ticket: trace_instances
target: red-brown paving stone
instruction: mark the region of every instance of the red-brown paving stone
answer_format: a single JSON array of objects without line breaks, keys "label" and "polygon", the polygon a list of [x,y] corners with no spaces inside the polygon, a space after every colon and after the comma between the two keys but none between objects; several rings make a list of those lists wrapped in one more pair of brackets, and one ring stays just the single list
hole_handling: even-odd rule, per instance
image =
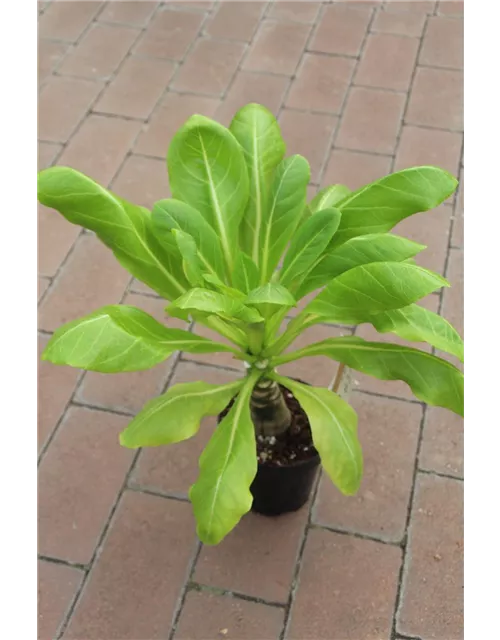
[{"label": "red-brown paving stone", "polygon": [[62,145],[45,142],[38,142],[38,171],[40,171],[51,166],[54,160],[59,153],[62,148]]},{"label": "red-brown paving stone", "polygon": [[464,422],[463,418],[450,411],[437,407],[428,407],[419,459],[419,468],[426,470],[433,471],[462,478],[464,474]]},{"label": "red-brown paving stone", "polygon": [[446,277],[452,285],[444,291],[443,298],[443,305],[441,313],[457,330],[462,337],[464,333],[464,254],[462,250],[451,249]]},{"label": "red-brown paving stone", "polygon": [[112,185],[112,190],[121,197],[136,205],[144,206],[151,210],[154,203],[162,199],[171,197],[168,181],[167,167],[163,160],[132,155],[128,157]]},{"label": "red-brown paving stone", "polygon": [[51,277],[55,275],[61,264],[68,254],[71,248],[80,234],[81,229],[65,220],[60,213],[54,210],[38,204],[38,235],[39,241],[38,264],[38,272],[43,275]]},{"label": "red-brown paving stone", "polygon": [[279,2],[275,2],[268,13],[267,17],[279,20],[286,20],[295,21],[303,23],[314,23],[317,17],[319,9],[321,8],[321,3],[309,1],[305,2],[280,0]]},{"label": "red-brown paving stone", "polygon": [[371,34],[368,38],[365,50],[354,79],[355,84],[379,88],[385,88],[397,91],[408,91],[415,63],[419,40],[392,34]]},{"label": "red-brown paving stone", "polygon": [[63,271],[59,276],[46,296],[41,306],[39,316],[39,325],[42,330],[53,331],[62,324],[83,316],[96,310],[102,306],[119,302],[131,276],[119,264],[110,250],[106,247],[93,235],[83,235],[79,240],[67,262]]},{"label": "red-brown paving stone", "polygon": [[447,15],[459,17],[463,17],[464,13],[464,1],[444,0],[440,0],[438,7],[438,14],[443,15]]},{"label": "red-brown paving stone", "polygon": [[264,20],[261,24],[253,42],[252,47],[243,65],[244,70],[263,71],[281,74],[290,75],[294,73],[303,52],[311,27],[305,24]]},{"label": "red-brown paving stone", "polygon": [[356,8],[348,6],[344,3],[325,7],[317,24],[318,25],[310,45],[311,50],[325,53],[342,54],[354,56],[358,55],[367,30],[371,16],[371,10],[364,8]]},{"label": "red-brown paving stone", "polygon": [[217,546],[203,546],[192,580],[200,583],[264,599],[271,602],[287,603],[300,543],[308,515],[308,504],[298,511],[275,517],[267,517],[251,512],[244,516],[233,531]]},{"label": "red-brown paving stone", "polygon": [[402,634],[437,640],[449,640],[463,638],[463,482],[435,476],[419,474],[417,482],[408,542],[399,611],[397,617],[397,630]]},{"label": "red-brown paving stone", "polygon": [[[146,402],[160,394],[164,387],[175,361],[174,354],[164,362],[148,370],[113,374],[103,374],[95,372],[87,372],[77,394],[77,401],[105,408],[134,413],[138,412]],[[186,322],[173,318],[167,319],[164,309],[166,302],[161,299],[132,294],[128,294],[122,304],[136,306],[145,311],[167,326],[186,329]]]},{"label": "red-brown paving stone", "polygon": [[456,132],[443,131],[426,129],[409,125],[403,125],[396,158],[394,171],[397,171],[414,166],[431,165],[437,166],[448,171],[454,175],[458,173],[462,143],[462,135]]},{"label": "red-brown paving stone", "polygon": [[427,15],[433,15],[436,5],[436,0],[411,0],[407,1],[403,0],[387,0],[383,8],[387,11],[396,13],[401,12],[417,13]]},{"label": "red-brown paving stone", "polygon": [[48,287],[50,283],[50,279],[43,277],[38,276],[38,289],[37,298],[39,302],[41,299]]},{"label": "red-brown paving stone", "polygon": [[38,81],[43,82],[57,66],[68,49],[68,43],[56,42],[40,38],[38,42]]},{"label": "red-brown paving stone", "polygon": [[56,637],[79,587],[84,574],[80,570],[67,566],[39,560],[37,573],[38,583],[38,640],[49,640]]},{"label": "red-brown paving stone", "polygon": [[464,21],[453,18],[434,16],[429,18],[423,43],[419,58],[419,64],[457,69],[463,69],[464,45]]},{"label": "red-brown paving stone", "polygon": [[446,69],[438,69],[421,67],[417,69],[405,120],[409,124],[414,124],[457,131],[463,131],[464,108],[463,103],[463,72]]},{"label": "red-brown paving stone", "polygon": [[155,109],[148,124],[144,126],[135,146],[134,152],[165,159],[170,142],[177,130],[194,114],[199,114],[212,118],[220,102],[216,99],[199,96],[175,94],[169,92]]},{"label": "red-brown paving stone", "polygon": [[41,554],[83,564],[89,562],[117,497],[133,458],[133,452],[119,446],[118,434],[127,426],[127,418],[109,413],[82,408],[72,407],[67,413],[40,466],[38,489],[38,546]]},{"label": "red-brown paving stone", "polygon": [[409,500],[412,486],[416,451],[422,412],[421,406],[353,392],[350,401],[358,416],[358,435],[363,451],[363,479],[359,492],[354,496],[344,496],[333,484],[324,471],[314,511],[314,522],[348,531],[365,534],[391,542],[400,542],[404,534]]},{"label": "red-brown paving stone", "polygon": [[389,640],[401,561],[401,550],[393,546],[334,533],[327,531],[313,530],[309,532],[299,575],[298,589],[291,612],[291,619],[287,639],[292,640],[375,640]]},{"label": "red-brown paving stone", "polygon": [[58,165],[70,167],[83,173],[106,187],[119,169],[127,153],[132,146],[136,137],[140,130],[141,123],[118,118],[112,118],[100,115],[89,115],[81,127],[71,140],[58,161]]},{"label": "red-brown paving stone", "polygon": [[199,31],[203,22],[203,16],[189,11],[172,11],[165,8],[157,13],[148,26],[147,30],[134,48],[134,53],[153,57],[166,58],[173,60],[181,60]]},{"label": "red-brown paving stone", "polygon": [[100,14],[98,18],[99,22],[104,22],[141,27],[145,26],[159,3],[146,0],[134,1],[128,1],[114,0],[107,3],[105,8]]},{"label": "red-brown paving stone", "polygon": [[38,353],[37,357],[38,369],[37,407],[38,413],[38,448],[41,449],[49,438],[62,415],[73,393],[80,374],[79,370],[69,367],[57,366],[45,361],[41,361],[41,354],[50,338],[38,335]]},{"label": "red-brown paving stone", "polygon": [[354,190],[381,178],[388,174],[390,169],[391,160],[391,156],[376,155],[334,148],[328,161],[325,173],[322,180],[322,186],[328,186],[334,184],[342,184]]},{"label": "red-brown paving stone", "polygon": [[338,121],[337,117],[324,114],[309,114],[289,109],[285,109],[280,116],[279,121],[283,137],[286,142],[287,155],[299,154],[305,157],[310,164],[311,174],[310,180],[315,183],[319,182],[321,170],[330,147],[332,136]]},{"label": "red-brown paving stone", "polygon": [[394,152],[405,101],[405,95],[374,89],[369,89],[358,87],[353,87],[349,95],[336,141],[337,146],[354,150],[375,152],[389,154]]},{"label": "red-brown paving stone", "polygon": [[329,57],[318,54],[304,54],[302,64],[296,78],[293,82],[286,103],[287,107],[339,114],[347,91],[348,86],[355,64],[354,60],[338,57]]},{"label": "red-brown paving stone", "polygon": [[205,32],[209,35],[215,38],[221,38],[249,42],[256,29],[265,8],[265,4],[260,2],[221,2],[213,16],[206,25]]},{"label": "red-brown paving stone", "polygon": [[129,290],[133,293],[147,294],[151,295],[155,297],[161,297],[152,289],[142,282],[134,278],[131,282],[129,286]]},{"label": "red-brown paving stone", "polygon": [[283,626],[284,610],[280,608],[243,600],[226,596],[220,596],[207,592],[190,591],[187,595],[173,640],[205,640],[209,638],[225,638],[229,640],[255,640],[260,637],[269,640],[278,640]]},{"label": "red-brown paving stone", "polygon": [[81,35],[100,10],[103,3],[101,2],[79,0],[71,2],[51,2],[38,23],[39,35],[41,37],[71,42],[75,42]]},{"label": "red-brown paving stone", "polygon": [[182,502],[134,492],[125,492],[113,520],[99,556],[64,636],[64,640],[134,640],[143,639],[154,640],[164,638],[168,635],[176,605],[186,578],[195,543],[195,527],[190,505]]},{"label": "red-brown paving stone", "polygon": [[[190,486],[195,482],[199,472],[198,465],[198,460],[201,453],[216,426],[216,417],[207,417],[202,420],[199,433],[194,437],[186,441],[167,446],[153,447],[144,448],[134,469],[131,479],[132,484],[162,491],[166,493],[186,497]],[[210,367],[200,367],[192,363],[180,362],[177,367],[169,388],[182,383],[194,382],[202,380],[211,384],[224,384],[240,378],[241,374],[229,372]]]},{"label": "red-brown paving stone", "polygon": [[418,37],[422,34],[425,22],[425,13],[398,13],[386,11],[379,11],[376,16],[372,25],[371,32],[391,33],[401,35]]}]

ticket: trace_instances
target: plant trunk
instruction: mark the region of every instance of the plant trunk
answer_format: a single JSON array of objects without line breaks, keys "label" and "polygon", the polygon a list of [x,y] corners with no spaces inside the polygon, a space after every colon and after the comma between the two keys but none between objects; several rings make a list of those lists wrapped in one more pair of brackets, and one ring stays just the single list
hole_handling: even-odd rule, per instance
[{"label": "plant trunk", "polygon": [[287,406],[279,385],[274,381],[267,379],[263,379],[256,383],[252,393],[250,405],[251,407],[251,415],[255,428],[256,434],[266,437],[271,436],[275,436],[282,433],[288,429],[291,423],[291,413]]}]

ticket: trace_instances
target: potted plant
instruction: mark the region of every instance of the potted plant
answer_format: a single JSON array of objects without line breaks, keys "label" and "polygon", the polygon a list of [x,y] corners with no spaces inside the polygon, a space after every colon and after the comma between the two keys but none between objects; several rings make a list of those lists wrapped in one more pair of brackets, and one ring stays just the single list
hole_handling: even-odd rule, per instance
[{"label": "potted plant", "polygon": [[[140,309],[124,305],[109,305],[59,328],[51,337],[42,358],[58,364],[107,373],[143,370],[154,366],[178,351],[197,353],[228,352],[247,366],[240,380],[221,385],[199,382],[176,385],[144,406],[120,436],[121,445],[132,448],[166,445],[194,437],[203,415],[219,416],[219,423],[199,460],[199,475],[189,494],[197,521],[198,536],[204,543],[217,545],[251,507],[269,514],[297,508],[306,501],[319,460],[341,493],[354,495],[360,484],[363,466],[355,411],[338,393],[280,375],[279,366],[297,360],[297,375],[300,379],[300,358],[316,355],[326,356],[346,367],[386,380],[403,380],[419,400],[463,414],[463,375],[454,365],[427,352],[395,344],[367,341],[355,336],[329,338],[293,351],[293,341],[307,328],[320,321],[348,325],[370,323],[381,333],[389,332],[409,341],[424,342],[463,361],[463,341],[444,318],[415,303],[448,283],[443,277],[417,265],[412,258],[426,247],[388,232],[405,217],[436,207],[453,193],[458,182],[449,173],[433,166],[415,167],[392,174],[353,192],[340,184],[324,188],[307,204],[305,195],[310,176],[308,161],[299,155],[285,156],[285,144],[273,114],[261,105],[249,104],[237,112],[229,128],[200,115],[193,115],[175,134],[168,149],[167,166],[172,198],[156,202],[151,211],[124,200],[72,168],[53,167],[38,173],[38,201],[59,211],[70,222],[93,231],[128,271],[168,301],[167,312],[172,315],[218,331],[225,341],[219,343],[188,330],[166,327]],[[287,314],[299,301],[316,290],[318,294],[286,325]]]}]

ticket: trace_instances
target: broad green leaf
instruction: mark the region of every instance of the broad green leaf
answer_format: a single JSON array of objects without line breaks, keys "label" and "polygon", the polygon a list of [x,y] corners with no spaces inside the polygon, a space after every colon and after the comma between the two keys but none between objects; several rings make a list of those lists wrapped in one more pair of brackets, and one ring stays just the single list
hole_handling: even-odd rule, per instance
[{"label": "broad green leaf", "polygon": [[421,166],[407,169],[391,174],[359,189],[337,204],[342,216],[338,231],[332,241],[332,248],[341,244],[350,238],[364,234],[381,233],[389,231],[400,221],[413,214],[430,210],[438,206],[455,191],[458,182],[451,174],[439,168],[431,166]]},{"label": "broad green leaf", "polygon": [[249,190],[249,199],[241,225],[240,232],[240,246],[253,260],[258,266],[260,258],[260,249],[263,239],[265,213],[267,209],[267,200],[273,172],[283,158],[286,150],[285,144],[282,138],[279,126],[273,114],[266,108],[258,104],[248,104],[238,111],[231,122],[230,130],[238,141],[244,152],[250,181]]},{"label": "broad green leaf", "polygon": [[68,365],[79,368],[106,373],[113,373],[148,369],[166,359],[175,351],[181,350],[197,353],[206,353],[226,351],[235,351],[231,347],[217,343],[184,330],[166,327],[143,311],[134,307],[123,305],[109,305],[83,318],[68,323],[57,329],[49,341],[41,358],[60,365]]},{"label": "broad green leaf", "polygon": [[452,354],[463,362],[464,356],[464,346],[463,341],[459,334],[447,320],[435,313],[415,304],[407,307],[375,314],[370,317],[369,322],[381,333],[391,332],[406,340],[418,342],[425,342],[442,351]]},{"label": "broad green leaf", "polygon": [[219,292],[227,295],[236,299],[244,301],[246,297],[246,295],[238,289],[233,288],[226,285],[216,276],[212,274],[203,274],[203,279],[215,288]]},{"label": "broad green leaf", "polygon": [[355,494],[359,488],[363,473],[363,460],[361,447],[357,437],[357,415],[351,406],[335,393],[325,388],[318,388],[303,384],[287,378],[272,374],[272,378],[291,391],[306,413],[310,423],[313,441],[314,445],[320,456],[322,465],[332,481],[343,494],[350,495]]},{"label": "broad green leaf", "polygon": [[172,232],[176,241],[183,260],[183,268],[187,279],[192,286],[200,286],[204,284],[204,280],[203,276],[204,266],[198,254],[197,246],[192,236],[178,229],[173,229]]},{"label": "broad green leaf", "polygon": [[199,288],[193,288],[177,299],[168,307],[167,311],[178,309],[189,311],[199,311],[204,313],[218,315],[226,319],[234,319],[250,323],[258,322],[263,319],[256,310],[246,306],[238,300],[223,294],[205,289]]},{"label": "broad green leaf", "polygon": [[331,208],[314,212],[297,231],[293,237],[283,263],[279,276],[280,283],[293,291],[297,283],[301,281],[307,273],[320,257],[336,231],[340,222],[341,215],[339,211]]},{"label": "broad green leaf", "polygon": [[312,213],[328,208],[336,207],[336,205],[347,197],[352,192],[345,186],[340,184],[336,184],[327,187],[319,191],[309,204],[309,208]]},{"label": "broad green leaf", "polygon": [[435,356],[419,350],[394,344],[386,343],[369,342],[357,337],[342,337],[328,339],[276,358],[270,363],[273,367],[305,357],[324,355],[329,357],[365,374],[384,380],[400,380],[407,383],[417,398],[430,405],[443,407],[463,416],[464,390],[463,374],[450,363]]},{"label": "broad green leaf", "polygon": [[310,172],[309,165],[306,159],[299,155],[294,155],[282,161],[276,170],[271,188],[268,206],[264,221],[264,229],[261,247],[260,273],[262,285],[269,281],[289,241],[293,235],[302,215],[306,201],[307,185],[310,178]]},{"label": "broad green leaf", "polygon": [[270,304],[282,306],[295,306],[296,302],[292,294],[284,287],[280,284],[272,283],[267,283],[266,285],[256,288],[249,293],[246,299],[246,304]]},{"label": "broad green leaf", "polygon": [[251,419],[249,400],[257,378],[255,375],[247,378],[231,409],[218,426],[204,450],[199,461],[200,472],[197,481],[191,488],[189,493],[197,523],[197,535],[204,544],[217,545],[236,525],[244,514],[250,510],[252,503],[252,496],[250,492],[250,486],[257,472],[256,447],[253,423]]},{"label": "broad green leaf", "polygon": [[64,167],[51,167],[38,173],[38,199],[41,203],[58,211],[70,222],[95,232],[101,241],[112,250],[118,261],[134,276],[146,284],[166,299],[171,300],[183,293],[189,286],[182,269],[182,263],[179,252],[172,236],[169,243],[160,243],[155,236],[152,227],[150,212],[143,208],[129,203],[110,192],[83,174],[72,169]]},{"label": "broad green leaf", "polygon": [[320,316],[328,316],[330,322],[337,322],[350,324],[362,321],[368,311],[373,313],[405,307],[444,286],[449,286],[448,282],[440,276],[419,266],[395,262],[378,262],[355,267],[335,278],[304,310],[304,314],[312,314]]},{"label": "broad green leaf", "polygon": [[248,293],[259,286],[259,272],[257,266],[249,256],[243,252],[240,252],[237,257],[234,270],[232,275],[232,279],[234,286],[244,293]]},{"label": "broad green leaf", "polygon": [[198,210],[216,232],[220,240],[226,265],[231,273],[239,243],[239,228],[249,196],[249,179],[242,148],[229,130],[212,120],[200,115],[194,115],[177,131],[170,144],[167,156],[167,164],[171,191],[174,198],[185,202]]},{"label": "broad green leaf", "polygon": [[223,281],[225,277],[225,270],[221,244],[217,234],[201,213],[186,203],[173,199],[165,199],[155,203],[152,210],[151,217],[154,230],[160,240],[165,238],[169,241],[171,230],[178,229],[190,235],[195,241],[199,256],[207,272],[216,275]]},{"label": "broad green leaf", "polygon": [[228,404],[243,384],[243,379],[223,385],[208,384],[202,381],[175,385],[164,394],[148,402],[120,435],[120,443],[124,446],[130,448],[149,447],[171,444],[185,440],[195,435],[199,428],[201,419],[205,416],[219,414]]},{"label": "broad green leaf", "polygon": [[427,247],[402,237],[391,234],[369,234],[352,238],[323,256],[318,264],[313,268],[299,288],[297,295],[297,300],[311,292],[324,286],[334,278],[357,266],[374,262],[399,262],[415,255]]}]

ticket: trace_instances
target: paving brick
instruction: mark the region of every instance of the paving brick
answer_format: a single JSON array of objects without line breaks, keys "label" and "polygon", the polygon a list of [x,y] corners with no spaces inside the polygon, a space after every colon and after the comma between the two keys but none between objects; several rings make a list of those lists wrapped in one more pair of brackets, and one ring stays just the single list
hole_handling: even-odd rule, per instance
[{"label": "paving brick", "polygon": [[50,283],[50,279],[43,277],[38,276],[38,284],[37,295],[38,303],[42,297],[47,289]]},{"label": "paving brick", "polygon": [[38,161],[37,166],[38,172],[52,165],[54,160],[62,148],[62,145],[51,143],[42,142],[38,142]]},{"label": "paving brick", "polygon": [[144,126],[143,131],[140,135],[135,147],[136,152],[165,159],[170,141],[176,132],[193,114],[199,114],[212,118],[220,102],[216,99],[197,96],[168,93],[155,109],[148,124]]},{"label": "paving brick", "polygon": [[81,230],[78,226],[71,224],[66,220],[62,216],[59,212],[39,204],[38,207],[38,271],[41,275],[50,276],[54,276],[79,235]]},{"label": "paving brick", "polygon": [[291,23],[264,20],[260,26],[251,49],[242,67],[247,70],[264,71],[289,75],[294,73],[306,44],[311,27],[305,24]]},{"label": "paving brick", "polygon": [[353,87],[349,95],[340,127],[336,142],[337,146],[355,150],[368,151],[391,154],[394,150],[402,116],[405,100],[405,95],[380,90]]},{"label": "paving brick", "polygon": [[[204,354],[195,354],[183,353],[182,358],[185,360],[192,360],[214,365],[228,367],[240,371],[244,371],[244,367],[242,361],[235,359],[231,353],[227,352],[220,352],[222,353]],[[193,331],[198,335],[209,338],[222,343],[231,344],[229,341],[216,332],[199,324],[195,324]]]},{"label": "paving brick", "polygon": [[442,205],[430,211],[410,216],[394,227],[393,233],[411,239],[428,247],[414,258],[417,263],[444,276],[446,256],[448,247],[450,226],[452,211],[450,205]]},{"label": "paving brick", "polygon": [[453,18],[435,16],[429,18],[423,43],[419,58],[419,64],[458,69],[463,69],[464,47],[464,21]]},{"label": "paving brick", "polygon": [[134,278],[131,282],[129,286],[129,290],[133,293],[148,294],[160,298],[159,294],[158,294],[149,287],[142,282]]},{"label": "paving brick", "polygon": [[463,72],[450,70],[425,68],[419,67],[417,70],[412,90],[405,121],[410,124],[417,124],[439,128],[463,131]]},{"label": "paving brick", "polygon": [[461,171],[457,197],[454,210],[454,221],[452,235],[452,245],[455,247],[464,247],[464,172],[463,168]]},{"label": "paving brick", "polygon": [[434,12],[436,4],[436,0],[425,0],[419,1],[411,0],[407,1],[397,0],[387,0],[384,6],[384,10],[391,12],[398,12],[421,13],[428,15],[432,15]]},{"label": "paving brick", "polygon": [[288,20],[303,23],[315,23],[321,4],[320,2],[299,2],[295,1],[289,2],[285,0],[280,0],[279,2],[275,2],[266,16],[278,20]]},{"label": "paving brick", "polygon": [[285,93],[290,81],[288,77],[267,75],[252,72],[243,71],[239,70],[226,97],[219,107],[216,113],[216,119],[227,127],[236,113],[240,108],[250,103],[262,104],[276,115],[280,109]]},{"label": "paving brick", "polygon": [[185,0],[182,2],[170,2],[168,3],[170,7],[186,10],[202,12],[207,12],[213,5],[215,1],[203,1]]},{"label": "paving brick", "polygon": [[135,204],[149,208],[152,208],[153,204],[161,199],[169,198],[171,196],[168,184],[168,178],[165,161],[157,159],[148,158],[132,155],[127,158],[112,186],[113,191],[123,198]]},{"label": "paving brick", "polygon": [[60,42],[56,42],[39,38],[38,43],[38,81],[41,82],[52,72],[61,60],[67,50],[69,45],[66,43]]},{"label": "paving brick", "polygon": [[279,608],[225,596],[219,596],[206,592],[190,591],[187,596],[174,638],[174,640],[204,640],[208,637],[215,638],[236,638],[240,640],[254,640],[259,637],[267,640],[278,640],[283,625],[284,611]]},{"label": "paving brick", "polygon": [[99,538],[133,458],[133,452],[119,446],[118,434],[126,427],[127,419],[110,413],[73,407],[68,411],[40,466],[38,488],[38,518],[39,552],[46,555],[84,564],[90,561]]},{"label": "paving brick", "polygon": [[451,249],[446,277],[450,281],[451,287],[445,290],[443,296],[443,305],[441,314],[455,327],[462,337],[464,333],[464,255],[462,250]]},{"label": "paving brick", "polygon": [[148,22],[151,16],[158,5],[158,2],[152,2],[147,0],[135,1],[126,1],[114,0],[109,2],[99,16],[99,21],[140,27],[144,27]]},{"label": "paving brick", "polygon": [[[124,411],[138,412],[146,402],[161,393],[174,363],[173,355],[167,360],[151,369],[143,371],[120,373],[111,375],[94,372],[87,372],[77,395],[78,401],[100,407]],[[186,322],[171,318],[167,323],[164,311],[165,301],[158,298],[129,294],[124,300],[124,304],[135,306],[145,311],[160,321],[171,327],[186,328]]]},{"label": "paving brick", "polygon": [[459,133],[424,129],[405,124],[402,129],[398,150],[396,156],[395,171],[414,166],[433,165],[444,169],[455,175],[457,174],[459,165],[462,145],[462,137]]},{"label": "paving brick", "polygon": [[39,325],[42,330],[53,331],[62,324],[87,314],[107,304],[118,303],[128,283],[130,276],[118,263],[110,250],[106,247],[93,235],[84,235],[79,240],[67,262],[64,269],[45,298],[41,306],[39,316]]},{"label": "paving brick", "polygon": [[102,112],[136,118],[147,119],[165,90],[175,70],[174,64],[168,60],[144,59],[130,56],[124,63],[117,76],[108,87],[96,105],[95,110]]},{"label": "paving brick", "polygon": [[39,37],[71,42],[75,42],[98,13],[102,6],[102,2],[88,1],[81,0],[70,2],[51,2],[38,23]]},{"label": "paving brick", "polygon": [[[200,583],[266,599],[273,602],[287,603],[300,543],[307,520],[308,510],[307,505],[298,511],[282,515],[278,518],[267,517],[251,512],[244,516],[233,531],[216,547],[204,546],[199,557],[193,579]],[[262,570],[265,570],[265,579],[263,580]]]},{"label": "paving brick", "polygon": [[176,90],[207,94],[218,96],[226,90],[236,70],[244,51],[245,46],[243,43],[212,40],[206,39],[199,39],[195,46],[173,82],[173,86]]},{"label": "paving brick", "polygon": [[83,79],[79,79],[56,77],[51,77],[41,91],[38,104],[38,137],[43,140],[51,142],[66,142],[81,121],[101,90],[102,84]]},{"label": "paving brick", "polygon": [[464,419],[448,410],[436,407],[428,407],[419,460],[419,468],[438,472],[463,478],[464,472]]},{"label": "paving brick", "polygon": [[67,55],[58,71],[62,74],[97,79],[106,79],[113,74],[127,53],[141,31],[132,27],[111,26],[99,24],[95,24],[85,35],[73,52]]},{"label": "paving brick", "polygon": [[399,542],[404,534],[409,499],[412,486],[416,452],[422,411],[422,407],[399,401],[354,393],[349,400],[358,415],[358,432],[363,451],[364,471],[361,487],[356,496],[344,496],[335,487],[328,476],[323,472],[314,512],[314,522],[346,530],[369,535],[391,542]]},{"label": "paving brick", "polygon": [[464,2],[457,1],[451,0],[440,0],[438,7],[438,14],[447,15],[451,15],[461,17],[464,15]]},{"label": "paving brick", "polygon": [[355,78],[355,84],[391,89],[398,91],[408,91],[414,67],[419,43],[417,39],[391,34],[372,34],[368,38],[364,53],[357,70]]},{"label": "paving brick", "polygon": [[396,547],[324,531],[314,530],[309,532],[299,577],[299,586],[291,613],[291,622],[287,637],[291,640],[332,640],[332,629],[336,638],[372,640],[390,637],[393,611],[396,597],[397,583],[401,560],[401,550]]},{"label": "paving brick", "polygon": [[252,38],[265,8],[265,4],[260,2],[222,2],[208,23],[205,29],[206,33],[213,37],[249,42]]},{"label": "paving brick", "polygon": [[310,46],[310,50],[356,56],[359,52],[368,27],[371,15],[371,10],[364,8],[356,8],[338,4],[325,7]]},{"label": "paving brick", "polygon": [[73,393],[80,374],[78,370],[68,367],[56,366],[48,362],[41,361],[41,354],[48,341],[49,337],[38,335],[38,373],[37,404],[38,416],[37,420],[38,430],[38,447],[40,451],[49,438],[62,415]]},{"label": "paving brick", "polygon": [[[169,494],[187,497],[190,486],[196,481],[199,472],[198,461],[201,454],[216,426],[216,417],[208,417],[202,420],[199,433],[193,438],[171,446],[151,447],[143,449],[132,474],[131,483],[135,485],[160,490]],[[202,380],[215,384],[224,384],[239,378],[241,374],[221,370],[209,367],[201,367],[195,364],[186,362],[179,362],[169,388],[177,384]]]},{"label": "paving brick", "polygon": [[123,119],[93,114],[87,117],[64,151],[59,160],[58,165],[67,166],[80,171],[104,186],[108,185],[120,167],[127,153],[132,146],[140,130],[141,123]]},{"label": "paving brick", "polygon": [[199,31],[203,22],[203,16],[197,13],[186,11],[172,11],[167,9],[157,13],[149,24],[148,28],[134,49],[135,53],[162,58],[168,58],[174,60],[181,60],[185,55],[190,45]]},{"label": "paving brick", "polygon": [[76,639],[96,640],[107,639],[136,640],[140,638],[154,640],[165,637],[168,633],[175,607],[187,574],[188,564],[193,551],[195,527],[189,504],[133,492],[126,492],[120,503],[99,557],[64,637],[65,640]]},{"label": "paving brick", "polygon": [[398,632],[408,635],[443,640],[463,638],[463,484],[459,481],[419,474],[409,534],[409,545],[407,550],[401,600],[397,621]]},{"label": "paving brick", "polygon": [[339,114],[342,108],[348,86],[356,61],[339,57],[328,57],[317,54],[305,54],[297,78],[293,81],[291,89],[286,102],[287,106],[300,109],[329,112]]},{"label": "paving brick", "polygon": [[325,173],[322,180],[322,186],[327,186],[333,184],[342,184],[354,190],[381,178],[390,172],[391,157],[387,156],[367,154],[360,152],[351,151],[334,148],[330,156]]},{"label": "paving brick", "polygon": [[37,573],[38,583],[38,639],[43,640],[57,637],[59,628],[68,612],[69,608],[83,577],[83,572],[71,567],[39,560]]},{"label": "paving brick", "polygon": [[426,18],[424,13],[398,13],[387,11],[379,11],[376,16],[372,25],[371,32],[390,33],[409,36],[418,37],[422,34]]},{"label": "paving brick", "polygon": [[299,154],[305,157],[309,162],[311,171],[311,182],[319,182],[321,170],[330,147],[332,136],[338,121],[337,117],[324,114],[311,114],[285,109],[279,119],[282,134],[287,146],[287,155]]}]

